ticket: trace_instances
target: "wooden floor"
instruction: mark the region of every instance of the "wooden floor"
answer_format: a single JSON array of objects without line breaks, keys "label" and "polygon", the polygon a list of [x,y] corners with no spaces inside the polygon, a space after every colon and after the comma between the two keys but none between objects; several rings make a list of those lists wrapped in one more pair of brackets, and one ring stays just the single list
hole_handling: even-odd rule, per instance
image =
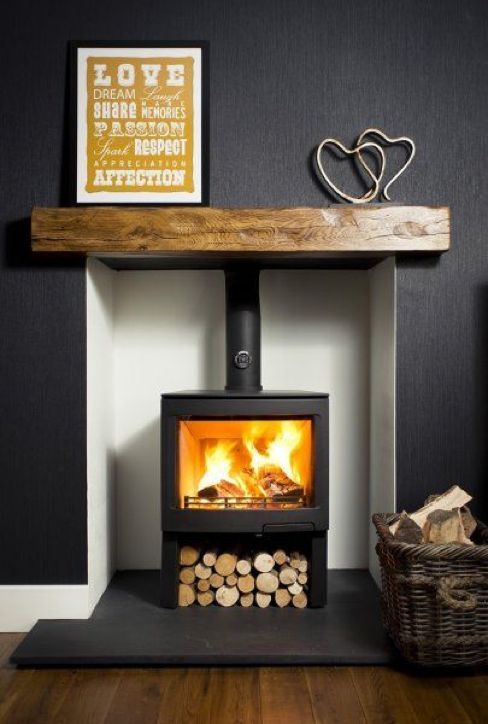
[{"label": "wooden floor", "polygon": [[488,722],[488,672],[467,671],[460,674],[417,674],[380,667],[345,667],[201,669],[54,669],[16,670],[7,662],[10,654],[22,638],[22,634],[1,634],[0,639],[0,722],[19,723],[134,724],[170,723],[247,724],[307,724],[311,722],[336,722],[340,724],[367,722],[382,723],[420,723],[455,724]]}]

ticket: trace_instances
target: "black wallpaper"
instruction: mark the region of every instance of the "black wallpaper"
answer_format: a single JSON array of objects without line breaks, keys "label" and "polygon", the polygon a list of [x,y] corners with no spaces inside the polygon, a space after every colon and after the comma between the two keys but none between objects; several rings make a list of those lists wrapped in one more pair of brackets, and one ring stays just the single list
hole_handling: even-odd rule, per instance
[{"label": "black wallpaper", "polygon": [[413,166],[391,192],[395,202],[450,204],[453,215],[453,250],[437,261],[398,263],[398,500],[401,507],[418,506],[425,494],[457,481],[472,490],[485,505],[487,407],[488,293],[486,174],[486,122],[487,12],[485,2],[454,0],[360,3],[354,0],[177,0],[51,2],[16,0],[3,8],[0,46],[1,98],[0,132],[1,154],[0,189],[2,230],[0,293],[0,583],[82,582],[86,580],[86,403],[85,280],[83,267],[45,266],[30,257],[28,219],[32,205],[66,204],[67,158],[67,43],[68,39],[210,40],[211,103],[210,198],[212,206],[318,206],[329,202],[310,172],[310,150],[326,135],[336,135],[348,143],[366,126],[375,125],[392,134],[409,133],[417,142],[418,154]]}]

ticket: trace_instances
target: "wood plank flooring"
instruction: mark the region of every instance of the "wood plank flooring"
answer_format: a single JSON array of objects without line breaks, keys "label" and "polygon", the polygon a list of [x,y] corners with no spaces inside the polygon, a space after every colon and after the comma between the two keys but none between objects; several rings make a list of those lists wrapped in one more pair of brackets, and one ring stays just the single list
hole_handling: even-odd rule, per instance
[{"label": "wood plank flooring", "polygon": [[315,723],[360,724],[365,722],[377,724],[456,724],[488,722],[488,670],[435,673],[381,667],[234,668],[148,669],[55,669],[17,670],[8,663],[9,656],[24,634],[0,634],[0,724],[181,724],[307,724]]}]

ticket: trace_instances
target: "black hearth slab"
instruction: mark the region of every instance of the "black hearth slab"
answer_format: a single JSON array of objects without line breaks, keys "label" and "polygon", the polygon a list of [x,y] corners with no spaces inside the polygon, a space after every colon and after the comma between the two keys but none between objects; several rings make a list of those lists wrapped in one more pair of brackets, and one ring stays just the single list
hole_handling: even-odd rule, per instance
[{"label": "black hearth slab", "polygon": [[15,651],[11,661],[20,666],[93,666],[148,665],[152,666],[225,665],[357,665],[361,664],[384,665],[392,662],[394,655],[382,628],[378,590],[368,572],[359,570],[337,570],[329,572],[329,603],[324,609],[304,609],[192,607],[169,610],[158,607],[159,575],[158,571],[129,571],[116,574],[89,620],[40,620]]}]

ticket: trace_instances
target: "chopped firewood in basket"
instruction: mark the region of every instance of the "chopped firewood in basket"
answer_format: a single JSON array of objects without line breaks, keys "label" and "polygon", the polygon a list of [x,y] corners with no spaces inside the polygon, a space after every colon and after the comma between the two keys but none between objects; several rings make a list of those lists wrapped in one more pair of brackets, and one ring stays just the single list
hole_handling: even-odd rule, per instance
[{"label": "chopped firewood in basket", "polygon": [[461,519],[466,537],[470,538],[475,531],[477,527],[477,523],[471,512],[467,506],[463,506],[460,510]]},{"label": "chopped firewood in basket", "polygon": [[424,542],[422,529],[404,510],[400,517],[398,525],[394,535],[395,540],[402,543],[419,544]]},{"label": "chopped firewood in basket", "polygon": [[405,543],[420,544],[430,543],[435,544],[453,544],[474,545],[470,538],[474,532],[477,525],[475,520],[466,504],[473,498],[458,486],[454,486],[441,495],[437,494],[431,495],[427,498],[423,507],[413,513],[409,514],[403,511],[399,518],[390,526],[390,531],[396,541]]},{"label": "chopped firewood in basket", "polygon": [[472,545],[474,544],[465,535],[460,513],[459,508],[456,508],[450,511],[442,510],[435,510],[428,515],[424,528],[424,535],[426,542],[438,544],[461,543]]},{"label": "chopped firewood in basket", "polygon": [[[450,510],[464,506],[473,498],[458,486],[453,486],[445,493],[430,500],[430,502],[415,512],[410,514],[410,518],[413,520],[423,529],[428,515],[435,510]],[[399,524],[399,520],[390,525],[390,532],[394,535]]]}]

